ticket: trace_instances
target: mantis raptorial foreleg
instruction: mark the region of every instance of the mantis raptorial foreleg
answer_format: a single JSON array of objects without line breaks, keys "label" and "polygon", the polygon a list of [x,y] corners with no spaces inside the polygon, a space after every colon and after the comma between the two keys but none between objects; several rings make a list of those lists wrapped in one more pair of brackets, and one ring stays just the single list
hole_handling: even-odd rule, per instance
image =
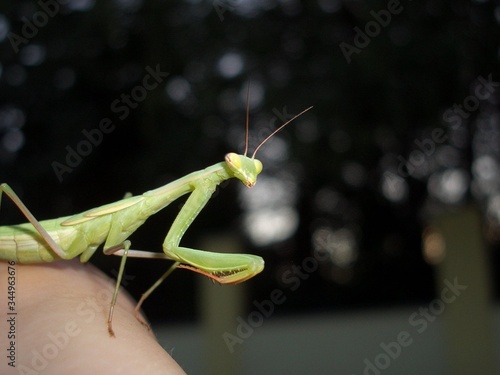
[{"label": "mantis raptorial foreleg", "polygon": [[[113,299],[108,322],[108,328],[111,327],[112,316],[120,281],[122,277],[126,257],[157,258],[168,259],[177,261],[142,295],[134,311],[137,319],[147,326],[147,324],[139,317],[139,311],[142,304],[145,300],[177,267],[190,269],[208,276],[217,281],[220,276],[226,276],[223,274],[217,274],[217,268],[221,266],[213,257],[218,255],[225,258],[229,256],[238,254],[220,254],[178,246],[184,234],[191,224],[207,203],[216,189],[216,185],[205,180],[201,180],[199,184],[196,184],[193,190],[175,219],[163,243],[163,254],[159,253],[136,250],[130,250],[130,243],[106,250],[105,253],[118,255],[123,257],[122,259],[119,273],[117,277],[117,285]],[[215,268],[211,273],[197,268],[182,265],[182,263],[193,264],[200,263],[206,268],[215,261]],[[230,273],[233,271],[226,271],[225,272]]]}]

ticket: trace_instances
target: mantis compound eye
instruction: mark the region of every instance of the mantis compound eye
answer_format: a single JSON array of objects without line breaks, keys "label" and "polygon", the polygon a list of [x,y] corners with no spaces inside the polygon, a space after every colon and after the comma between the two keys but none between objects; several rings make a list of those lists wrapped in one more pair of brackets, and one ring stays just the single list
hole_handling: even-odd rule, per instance
[{"label": "mantis compound eye", "polygon": [[254,164],[255,168],[256,175],[260,174],[263,168],[263,167],[262,163],[258,160],[257,159],[253,159]]}]

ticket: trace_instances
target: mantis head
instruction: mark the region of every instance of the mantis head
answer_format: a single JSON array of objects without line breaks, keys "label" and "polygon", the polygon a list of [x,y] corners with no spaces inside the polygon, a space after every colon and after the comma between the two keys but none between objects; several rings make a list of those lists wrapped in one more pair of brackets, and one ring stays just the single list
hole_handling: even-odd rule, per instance
[{"label": "mantis head", "polygon": [[257,175],[262,171],[263,167],[262,163],[258,159],[250,158],[245,155],[239,155],[235,153],[228,153],[225,157],[225,161],[229,168],[233,173],[235,177],[239,179],[243,184],[249,188],[253,187],[256,183]]},{"label": "mantis head", "polygon": [[234,153],[228,153],[225,157],[226,164],[232,172],[234,177],[238,178],[243,184],[249,188],[253,187],[256,182],[258,174],[260,174],[263,168],[263,164],[259,160],[255,158],[257,152],[260,148],[265,143],[278,132],[295,119],[312,108],[312,106],[304,110],[287,121],[275,130],[256,147],[251,158],[246,156],[248,149],[248,126],[249,122],[248,99],[248,93],[247,96],[247,104],[246,127],[245,153],[241,155]]}]

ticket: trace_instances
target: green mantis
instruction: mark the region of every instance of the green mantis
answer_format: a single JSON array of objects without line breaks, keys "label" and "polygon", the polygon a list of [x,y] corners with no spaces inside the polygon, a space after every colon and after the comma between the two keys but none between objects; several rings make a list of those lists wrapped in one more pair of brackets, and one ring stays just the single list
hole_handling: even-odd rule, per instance
[{"label": "green mantis", "polygon": [[[80,262],[87,262],[100,245],[104,244],[103,253],[118,255],[122,257],[108,317],[108,331],[113,337],[112,317],[127,257],[155,258],[173,260],[173,264],[141,298],[135,309],[135,315],[138,320],[145,324],[139,316],[139,309],[144,301],[163,280],[176,268],[184,268],[204,275],[221,284],[234,284],[247,280],[261,272],[264,267],[264,261],[261,257],[249,254],[234,254],[209,252],[180,246],[180,242],[187,229],[207,203],[220,183],[231,178],[236,178],[249,188],[254,187],[258,175],[263,169],[262,163],[254,157],[260,147],[279,131],[296,118],[313,107],[309,107],[279,127],[259,144],[251,157],[247,157],[248,143],[248,111],[246,125],[246,145],[244,154],[228,153],[224,161],[188,175],[156,189],[145,192],[141,195],[133,196],[74,215],[50,220],[38,221],[11,188],[5,183],[0,185],[0,203],[2,192],[13,201],[27,219],[27,223],[0,227],[0,259],[16,261],[20,263],[40,263],[71,259],[80,256]],[[147,218],[164,208],[180,197],[190,192],[190,195],[175,219],[163,242],[163,253],[150,252],[130,249],[131,243],[127,238],[144,223]]]}]

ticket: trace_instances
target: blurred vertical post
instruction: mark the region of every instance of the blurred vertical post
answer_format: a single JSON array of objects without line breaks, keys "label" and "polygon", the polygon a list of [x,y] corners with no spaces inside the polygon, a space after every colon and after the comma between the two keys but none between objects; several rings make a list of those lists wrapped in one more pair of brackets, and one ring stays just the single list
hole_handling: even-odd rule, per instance
[{"label": "blurred vertical post", "polygon": [[[230,349],[224,340],[223,333],[228,332],[235,335],[237,323],[236,318],[243,313],[245,290],[245,283],[234,285],[217,285],[204,277],[200,279],[199,290],[200,294],[199,299],[202,323],[203,345],[203,355],[205,367],[204,375],[236,375],[242,373],[241,363],[241,345],[236,345]],[[223,234],[206,236],[202,241],[201,248],[216,252],[238,253],[242,252],[239,241],[233,236]]]},{"label": "blurred vertical post", "polygon": [[[495,374],[495,360],[493,331],[492,290],[492,281],[487,252],[483,238],[483,231],[480,214],[475,207],[470,206],[460,208],[455,211],[442,214],[435,218],[432,223],[444,241],[444,253],[441,261],[437,264],[438,299],[446,303],[442,315],[448,361],[451,373],[455,375],[464,375],[474,373],[486,375]],[[448,290],[445,295],[444,289]]]}]

